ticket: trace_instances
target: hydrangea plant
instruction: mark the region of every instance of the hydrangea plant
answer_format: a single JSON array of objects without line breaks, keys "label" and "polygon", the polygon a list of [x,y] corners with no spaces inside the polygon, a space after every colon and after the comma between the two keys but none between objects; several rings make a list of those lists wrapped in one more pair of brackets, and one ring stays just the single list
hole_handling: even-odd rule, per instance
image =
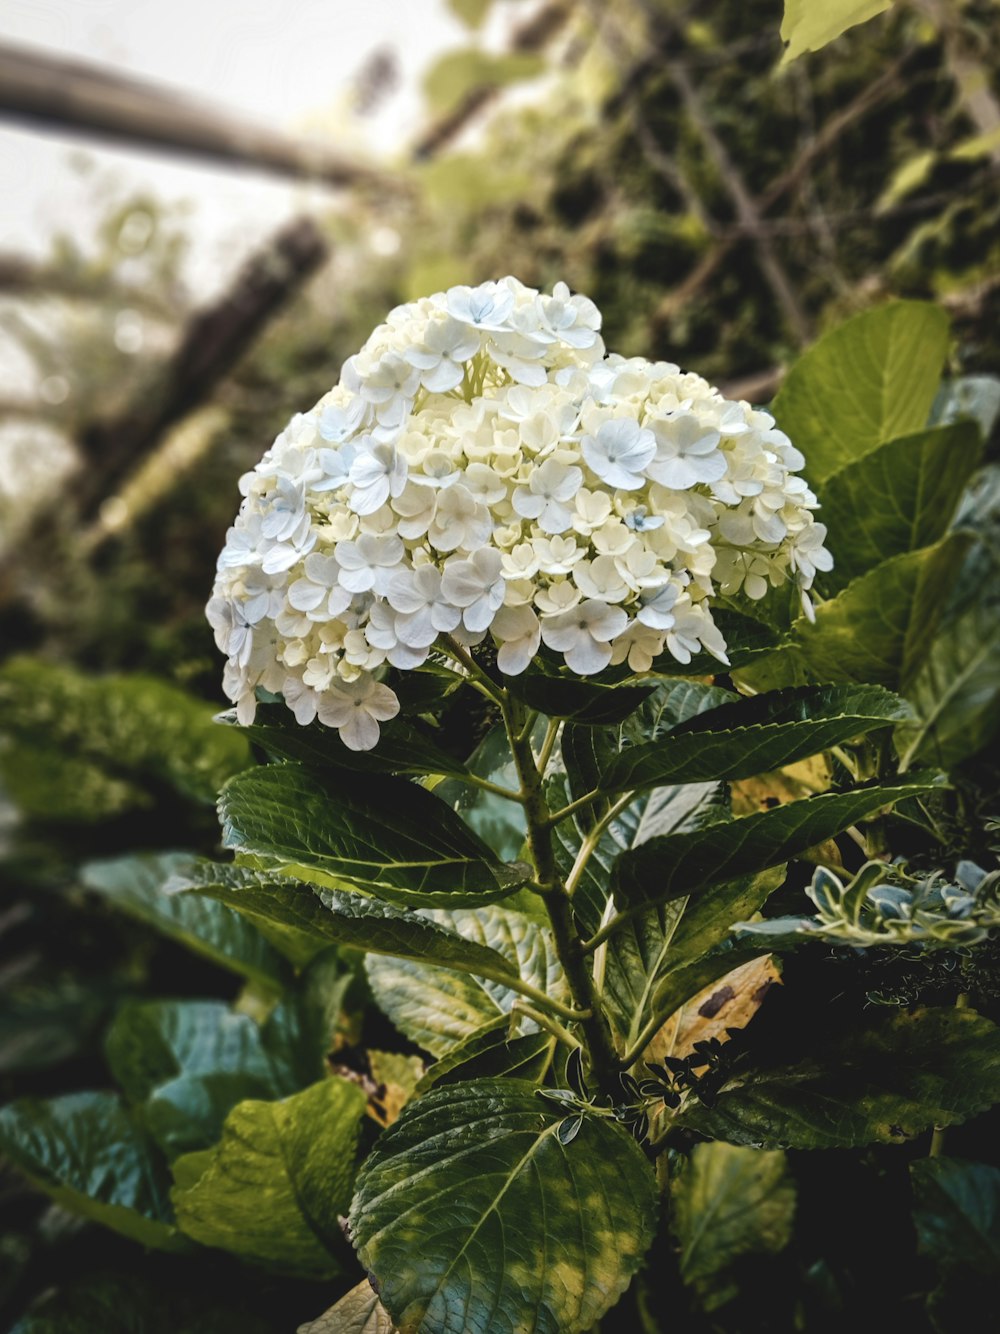
[{"label": "hydrangea plant", "polygon": [[761,600],[770,588],[795,580],[807,609],[815,572],[832,567],[814,495],[798,472],[805,460],[768,413],[726,399],[700,377],[671,364],[605,353],[597,307],[559,282],[548,296],[509,278],[474,288],[460,287],[396,308],[343,369],[339,384],[308,412],[295,417],[241,485],[244,501],[222,553],[208,615],[227,662],[225,688],[243,724],[254,721],[256,687],[279,693],[303,725],[317,717],[355,751],[375,747],[381,723],[397,715],[398,699],[375,675],[385,663],[402,670],[420,668],[436,646],[472,647],[491,635],[502,674],[523,674],[543,644],[581,677],[621,663],[643,673],[664,655],[685,666],[703,649],[726,665],[726,641],[711,613],[715,597]]},{"label": "hydrangea plant", "polygon": [[[251,741],[261,762],[227,780],[218,799],[227,861],[170,853],[90,864],[84,885],[246,978],[239,1006],[187,999],[124,1006],[107,1040],[109,1066],[121,1089],[13,1105],[0,1112],[0,1146],[61,1202],[155,1248],[219,1248],[274,1272],[338,1285],[315,1329],[388,1334],[585,1334],[639,1277],[650,1293],[664,1268],[710,1314],[735,1292],[747,1257],[779,1253],[792,1235],[797,1187],[791,1149],[847,1149],[930,1137],[1000,1101],[1000,1028],[969,1005],[850,1015],[850,1025],[775,1026],[771,998],[787,928],[760,924],[786,873],[800,890],[820,863],[812,894],[822,920],[794,924],[794,941],[865,936],[872,949],[929,931],[941,952],[994,926],[995,876],[968,893],[913,883],[885,865],[895,808],[925,825],[939,790],[938,754],[961,754],[970,726],[950,719],[957,635],[935,630],[969,543],[948,527],[979,453],[978,431],[967,421],[926,427],[948,339],[939,311],[914,303],[888,304],[831,333],[791,371],[770,415],[733,402],[675,366],[605,355],[594,305],[560,286],[546,297],[510,279],[400,307],[344,369],[339,387],[287,429],[243,484],[244,506],[227,539],[209,612],[227,662],[228,723]],[[360,985],[411,1047],[327,1061],[335,1017]],[[835,568],[814,515],[818,496],[828,517]]]}]

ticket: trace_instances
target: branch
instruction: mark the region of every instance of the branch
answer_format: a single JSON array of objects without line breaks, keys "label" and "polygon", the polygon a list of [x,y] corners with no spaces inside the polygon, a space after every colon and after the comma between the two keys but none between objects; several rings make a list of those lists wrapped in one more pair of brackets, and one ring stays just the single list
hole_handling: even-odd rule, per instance
[{"label": "branch", "polygon": [[334,187],[371,186],[398,195],[406,188],[403,181],[329,149],[325,144],[300,141],[166,87],[125,76],[100,66],[6,43],[0,45],[0,110],[11,119],[80,134],[228,163],[248,165],[278,175],[320,182]]},{"label": "branch", "polygon": [[[773,181],[757,198],[756,205],[758,216],[765,214],[777,201],[794,189],[807,174],[816,160],[824,155],[846,130],[879,106],[897,88],[900,72],[913,53],[908,52],[839,112],[831,116],[820,131],[802,150],[790,167]],[[664,295],[651,317],[651,331],[656,332],[694,299],[721,266],[744,233],[739,229],[722,236],[702,258],[680,285]]]}]

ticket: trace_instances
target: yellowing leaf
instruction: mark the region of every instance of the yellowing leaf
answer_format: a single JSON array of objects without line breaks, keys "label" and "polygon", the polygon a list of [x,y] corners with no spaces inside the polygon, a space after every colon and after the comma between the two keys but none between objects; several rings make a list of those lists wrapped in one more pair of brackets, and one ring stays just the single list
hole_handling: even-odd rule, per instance
[{"label": "yellowing leaf", "polygon": [[782,63],[786,64],[808,51],[819,50],[851,27],[866,21],[890,8],[893,0],[786,0],[780,35],[788,44]]}]

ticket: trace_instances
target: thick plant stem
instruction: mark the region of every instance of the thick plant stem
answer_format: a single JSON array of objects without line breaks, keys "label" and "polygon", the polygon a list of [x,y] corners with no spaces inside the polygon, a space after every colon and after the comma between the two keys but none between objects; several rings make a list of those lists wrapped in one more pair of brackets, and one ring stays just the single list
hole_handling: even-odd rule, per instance
[{"label": "thick plant stem", "polygon": [[538,885],[543,892],[558,955],[574,1000],[583,1013],[580,1019],[595,1078],[602,1092],[610,1094],[615,1091],[618,1063],[607,1021],[602,1010],[592,974],[582,950],[569,899],[555,860],[550,814],[544,795],[544,767],[536,764],[520,707],[515,701],[508,701],[502,709],[515,764],[520,781],[529,842]]}]

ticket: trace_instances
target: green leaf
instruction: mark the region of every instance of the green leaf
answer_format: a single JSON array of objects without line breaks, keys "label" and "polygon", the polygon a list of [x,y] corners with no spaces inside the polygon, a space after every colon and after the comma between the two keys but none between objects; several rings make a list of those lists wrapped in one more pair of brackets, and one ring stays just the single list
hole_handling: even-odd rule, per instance
[{"label": "green leaf", "polygon": [[636,709],[649,697],[655,687],[651,684],[607,683],[566,675],[544,674],[537,668],[518,676],[504,678],[506,688],[521,702],[553,719],[565,719],[584,726],[603,726],[620,722]]},{"label": "green leaf", "polygon": [[531,1329],[537,1334],[580,1334],[591,1327],[625,1290],[653,1237],[658,1207],[653,1173],[639,1148],[620,1126],[588,1115],[570,1145],[562,1145],[556,1132],[564,1117],[519,1080],[483,1080],[434,1092],[407,1107],[398,1122],[385,1133],[361,1170],[348,1224],[362,1263],[377,1279],[380,1298],[403,1334],[433,1334],[451,1326],[468,1334],[486,1334],[499,1329]]},{"label": "green leaf", "polygon": [[868,1029],[825,1043],[818,1041],[786,1063],[767,1065],[733,1076],[723,1088],[712,1108],[692,1103],[678,1117],[681,1124],[707,1136],[739,1144],[810,1149],[856,1146],[869,1143],[899,1143],[934,1126],[952,1126],[1000,1102],[1000,1028],[969,1009],[929,1009],[880,1017]]},{"label": "green leaf", "polygon": [[447,0],[448,8],[468,27],[474,30],[480,28],[492,5],[492,0]]},{"label": "green leaf", "polygon": [[736,1146],[717,1142],[696,1144],[684,1170],[671,1181],[672,1229],[680,1246],[679,1264],[683,1282],[700,1287],[709,1296],[709,1309],[721,1303],[710,1300],[722,1277],[736,1259],[748,1254],[777,1253],[790,1241],[796,1198],[795,1185],[789,1173],[784,1153]]},{"label": "green leaf", "polygon": [[890,8],[893,0],[785,0],[784,14],[780,32],[782,39],[788,44],[782,63],[787,63],[806,52],[819,50],[851,27],[866,21]]},{"label": "green leaf", "polygon": [[917,1159],[910,1167],[914,1198],[914,1217],[919,1249],[947,1270],[971,1269],[985,1276],[1000,1275],[1000,1169],[991,1165],[943,1157]]},{"label": "green leaf", "polygon": [[904,691],[924,661],[972,539],[966,533],[951,533],[937,545],[890,559],[856,579],[835,597],[817,606],[815,624],[801,617],[793,626],[794,647],[755,665],[740,678],[756,689],[765,690],[792,683],[801,668],[812,681],[875,683]]},{"label": "green leaf", "polygon": [[134,1001],[122,1007],[106,1037],[106,1052],[112,1072],[131,1102],[143,1104],[144,1123],[168,1156],[208,1147],[218,1139],[225,1117],[237,1103],[250,1098],[276,1098],[295,1092],[299,1084],[287,1053],[267,1050],[260,1027],[250,1016],[234,1012],[221,1001]]},{"label": "green leaf", "polygon": [[315,722],[307,726],[298,725],[289,710],[282,705],[258,705],[254,723],[246,727],[238,725],[235,709],[219,715],[217,721],[232,727],[263,748],[271,757],[302,762],[307,767],[323,770],[347,770],[372,774],[463,774],[466,767],[430,741],[413,725],[400,718],[382,725],[378,747],[370,752],[354,752],[344,745],[336,730]]},{"label": "green leaf", "polygon": [[442,117],[458,108],[466,99],[482,90],[499,89],[512,83],[539,76],[546,69],[543,57],[536,52],[521,52],[494,54],[474,48],[452,51],[438,58],[424,76],[424,91],[434,113]]},{"label": "green leaf", "polygon": [[229,908],[206,899],[174,895],[164,889],[173,878],[189,874],[197,859],[186,853],[133,854],[84,864],[80,874],[82,884],[113,905],[213,962],[273,990],[284,988],[291,975],[283,959],[254,927]]},{"label": "green leaf", "polygon": [[[446,779],[435,788],[435,794],[454,808],[495,854],[505,860],[516,860],[525,842],[526,824],[523,805],[457,779]],[[469,772],[515,792],[520,790],[520,784],[505,727],[501,725],[491,729],[469,758],[467,768]],[[537,729],[543,734],[545,725],[540,719]]]},{"label": "green leaf", "polygon": [[[403,1034],[438,1058],[489,1024],[508,1014],[518,994],[502,982],[481,976],[464,976],[408,960],[368,957],[365,966],[376,1001]],[[521,978],[555,999],[568,1004],[570,996],[550,930],[527,916],[496,905],[476,910],[432,910],[420,915],[462,935],[465,939],[498,952],[514,966]]]},{"label": "green leaf", "polygon": [[246,1260],[302,1278],[332,1278],[344,1272],[344,1248],[337,1218],[348,1206],[355,1170],[355,1155],[366,1099],[361,1087],[350,1081],[333,1077],[281,1102],[245,1101],[227,1116],[220,1141],[213,1149],[184,1156],[174,1163],[175,1184],[172,1195],[178,1223],[185,1233],[206,1246],[222,1248]]},{"label": "green leaf", "polygon": [[610,793],[656,785],[714,781],[733,781],[776,769],[908,716],[911,712],[906,702],[878,687],[833,686],[797,689],[744,699],[710,710],[674,727],[666,737],[627,748],[609,763],[601,778],[600,789]]},{"label": "green leaf", "polygon": [[495,1077],[519,1078],[537,1084],[544,1078],[552,1061],[555,1040],[548,1032],[540,1031],[513,1038],[509,1037],[510,1021],[507,1015],[499,1015],[495,1020],[478,1030],[429,1067],[418,1083],[416,1092],[422,1094],[439,1085]]},{"label": "green leaf", "polygon": [[834,569],[824,580],[824,588],[834,592],[890,557],[930,546],[944,537],[982,449],[977,425],[964,421],[890,441],[835,473],[822,487],[822,517],[829,530],[828,544],[834,556]]},{"label": "green leaf", "polygon": [[517,977],[516,966],[497,951],[448,929],[428,916],[406,911],[356,893],[325,889],[279,876],[262,874],[237,867],[201,863],[186,883],[204,893],[213,895],[257,921],[270,920],[323,943],[333,942],[368,951],[466,971],[479,971],[495,977]]},{"label": "green leaf", "polygon": [[[211,707],[175,687],[149,677],[133,675],[91,676],[30,657],[17,657],[0,667],[0,714],[3,730],[13,742],[9,753],[0,748],[0,769],[13,796],[28,813],[43,819],[70,819],[90,822],[162,801],[164,786],[194,802],[210,805],[223,781],[249,764],[250,752],[245,738],[214,726]],[[42,763],[23,770],[20,758],[38,753]]]},{"label": "green leaf", "polygon": [[839,794],[826,793],[704,829],[655,838],[621,855],[614,867],[614,888],[625,903],[663,902],[788,861],[883,807],[936,786],[936,775],[915,773],[907,779]]},{"label": "green leaf", "polygon": [[310,867],[321,875],[410,906],[481,904],[504,896],[525,879],[523,874],[504,865],[444,802],[414,783],[398,778],[312,773],[296,763],[254,769],[230,781],[222,790],[219,805],[225,847],[273,859],[279,864]]},{"label": "green leaf", "polygon": [[[649,1015],[649,1005],[661,975],[678,962],[677,935],[686,912],[685,902],[678,900],[669,904],[652,906],[631,916],[608,942],[604,990],[611,1020],[625,1047],[632,1044]],[[649,839],[706,827],[731,819],[727,790],[714,784],[691,784],[680,787],[655,789],[631,804],[611,826],[606,837],[627,848],[637,847]],[[601,899],[587,912],[591,922],[600,921],[607,902],[610,872],[604,876]]]},{"label": "green leaf", "polygon": [[165,1166],[133,1115],[110,1093],[87,1092],[70,1094],[47,1101],[25,1098],[0,1110],[0,1150],[61,1207],[96,1221],[148,1247],[170,1250],[186,1250],[186,1244],[177,1231],[170,1206]]},{"label": "green leaf", "polygon": [[297,1334],[397,1334],[391,1320],[368,1281],[364,1281],[353,1288],[332,1307],[317,1319],[299,1327]]},{"label": "green leaf", "polygon": [[[948,347],[948,319],[940,308],[927,302],[895,301],[858,315],[824,336],[793,367],[772,405],[777,424],[806,456],[806,475],[814,485],[823,483],[837,471],[891,439],[924,429],[933,402]],[[826,4],[813,6],[816,12],[827,12]]]},{"label": "green leaf", "polygon": [[903,769],[917,763],[932,763],[947,769],[981,750],[992,742],[1000,729],[1000,674],[996,665],[1000,659],[1000,610],[983,600],[975,602],[938,633],[922,665],[908,687],[908,698],[915,708],[916,718],[898,725],[894,736]]}]

